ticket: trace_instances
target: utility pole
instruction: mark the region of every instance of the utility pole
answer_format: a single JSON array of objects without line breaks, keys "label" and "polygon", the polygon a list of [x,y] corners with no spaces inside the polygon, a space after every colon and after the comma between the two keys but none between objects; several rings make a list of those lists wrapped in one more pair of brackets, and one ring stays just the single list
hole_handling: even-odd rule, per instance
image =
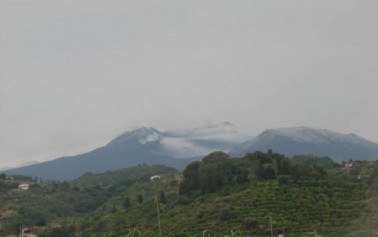
[{"label": "utility pole", "polygon": [[270,225],[271,233],[271,237],[273,237],[273,227],[271,213],[270,216]]}]

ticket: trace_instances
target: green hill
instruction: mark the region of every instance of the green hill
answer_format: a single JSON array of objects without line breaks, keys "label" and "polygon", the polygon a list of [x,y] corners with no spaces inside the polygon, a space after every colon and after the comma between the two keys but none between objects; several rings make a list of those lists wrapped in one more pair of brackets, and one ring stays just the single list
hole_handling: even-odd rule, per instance
[{"label": "green hill", "polygon": [[[315,232],[323,236],[378,236],[378,162],[353,161],[336,164],[326,157],[301,156],[290,158],[268,151],[267,153],[257,152],[248,154],[242,158],[230,158],[227,154],[220,152],[211,153],[201,161],[190,163],[182,173],[171,168],[157,165],[153,166],[140,165],[136,167],[98,174],[86,174],[72,182],[38,182],[29,178],[30,188],[27,192],[17,190],[18,185],[26,180],[1,180],[0,236],[16,234],[20,225],[27,226],[41,237],[78,236],[88,237],[113,236],[161,236],[194,236],[271,236],[271,230],[275,236],[283,232],[288,236],[314,236]],[[152,181],[150,177],[158,174],[160,178]]]}]

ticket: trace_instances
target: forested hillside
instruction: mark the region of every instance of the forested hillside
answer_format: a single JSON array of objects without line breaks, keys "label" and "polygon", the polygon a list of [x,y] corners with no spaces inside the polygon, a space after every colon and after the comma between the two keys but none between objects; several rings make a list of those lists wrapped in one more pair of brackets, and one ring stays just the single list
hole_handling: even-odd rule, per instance
[{"label": "forested hillside", "polygon": [[[53,182],[36,180],[31,178],[1,176],[1,200],[0,215],[1,229],[0,236],[16,234],[21,226],[29,227],[31,231],[41,237],[78,236],[98,237],[103,236],[257,236],[270,236],[272,231],[276,237],[280,233],[284,233],[288,236],[312,236],[316,234],[324,236],[377,236],[378,216],[378,162],[350,161],[337,164],[327,157],[301,156],[291,158],[269,151],[250,153],[241,158],[231,158],[228,154],[221,152],[211,153],[200,161],[193,162],[181,173],[171,168],[156,165],[152,166],[141,165],[131,168],[99,174],[88,173],[76,180],[69,182]],[[20,183],[30,183],[30,189],[22,191],[17,188]]]}]

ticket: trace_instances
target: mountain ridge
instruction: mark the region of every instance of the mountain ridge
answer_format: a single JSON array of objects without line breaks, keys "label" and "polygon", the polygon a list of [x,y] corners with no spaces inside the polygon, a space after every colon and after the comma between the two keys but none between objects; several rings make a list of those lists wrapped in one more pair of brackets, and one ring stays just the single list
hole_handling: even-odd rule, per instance
[{"label": "mountain ridge", "polygon": [[73,156],[61,157],[57,159],[32,165],[11,169],[4,172],[8,174],[19,174],[46,179],[71,180],[78,177],[87,172],[97,173],[144,164],[161,164],[173,167],[177,169],[183,169],[188,163],[200,159],[211,152],[221,150],[229,153],[235,157],[240,157],[248,153],[256,151],[265,151],[271,149],[286,156],[303,155],[328,156],[335,161],[348,160],[373,160],[378,159],[378,144],[367,140],[355,134],[344,134],[325,129],[302,127],[267,129],[255,137],[245,140],[247,136],[240,134],[232,124],[224,123],[216,126],[209,126],[204,129],[197,128],[193,129],[162,132],[152,127],[143,127],[122,133],[105,145],[88,152]]},{"label": "mountain ridge", "polygon": [[375,143],[352,133],[345,134],[332,131],[327,129],[313,128],[302,126],[300,127],[296,127],[269,129],[264,131],[254,138],[244,142],[233,148],[230,152],[233,155],[240,156],[252,151],[273,149],[276,152],[278,152],[288,156],[303,154],[309,154],[323,156],[328,156],[337,161],[352,159],[368,159],[366,160],[378,159],[378,143]]},{"label": "mountain ridge", "polygon": [[170,166],[177,169],[182,169],[191,161],[200,159],[205,155],[215,150],[229,150],[240,141],[220,141],[209,139],[196,140],[184,134],[174,136],[151,127],[142,127],[132,131],[128,131],[121,134],[105,145],[88,152],[72,156],[63,157],[33,165],[16,168],[5,171],[8,174],[19,174],[46,179],[71,180],[78,177],[87,172],[98,173],[128,167],[135,166],[139,164],[162,164]]}]

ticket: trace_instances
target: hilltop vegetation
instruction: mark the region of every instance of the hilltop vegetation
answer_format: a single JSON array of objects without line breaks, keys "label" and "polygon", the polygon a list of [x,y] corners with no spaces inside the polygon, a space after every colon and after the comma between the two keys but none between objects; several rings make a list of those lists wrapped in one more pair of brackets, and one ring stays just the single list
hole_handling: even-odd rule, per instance
[{"label": "hilltop vegetation", "polygon": [[[168,167],[157,165],[151,166],[141,165],[136,167],[117,171],[100,174],[94,174],[88,173],[73,182],[39,181],[30,178],[19,176],[12,176],[7,178],[3,175],[4,178],[0,180],[0,200],[2,204],[0,208],[0,219],[1,229],[0,236],[7,234],[14,234],[19,232],[20,226],[36,227],[41,236],[45,236],[49,227],[63,227],[73,233],[78,231],[78,225],[72,226],[69,223],[80,221],[94,215],[103,215],[107,213],[116,211],[113,204],[117,204],[125,196],[129,196],[132,203],[135,203],[134,199],[141,193],[148,198],[152,195],[152,191],[148,187],[148,182],[151,175],[159,174],[172,175],[176,174],[177,170]],[[23,183],[31,184],[29,190],[25,191],[19,190],[17,186]],[[47,236],[58,236],[54,234]],[[63,236],[68,236],[66,232]]]},{"label": "hilltop vegetation", "polygon": [[[283,232],[290,236],[311,236],[315,232],[324,236],[376,236],[378,219],[378,162],[351,161],[338,164],[326,157],[300,156],[289,158],[271,151],[265,153],[257,152],[248,154],[241,158],[230,158],[228,154],[221,152],[211,153],[200,161],[193,162],[181,173],[171,168],[157,165],[153,166],[140,165],[136,167],[98,174],[87,173],[78,179],[70,182],[41,181],[24,177],[20,177],[10,180],[2,176],[0,188],[1,207],[0,220],[2,226],[0,236],[17,233],[20,225],[28,226],[41,237],[78,236],[88,237],[113,236],[159,236],[159,221],[161,225],[162,236],[238,236],[242,234],[249,236],[270,236],[272,228],[275,234]],[[27,181],[30,185],[29,191],[17,191],[18,185]],[[160,175],[160,179],[150,181],[152,175]]]}]

